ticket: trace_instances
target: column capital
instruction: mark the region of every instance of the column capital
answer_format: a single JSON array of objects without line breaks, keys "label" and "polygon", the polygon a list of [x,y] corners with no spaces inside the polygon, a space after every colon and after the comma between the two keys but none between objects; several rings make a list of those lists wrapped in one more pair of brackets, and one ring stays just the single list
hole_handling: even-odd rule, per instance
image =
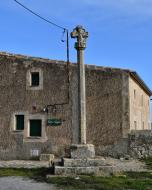
[{"label": "column capital", "polygon": [[80,50],[84,50],[86,47],[86,40],[88,37],[88,32],[86,32],[84,28],[82,26],[78,25],[73,31],[72,33],[71,31],[71,38],[77,38],[77,42],[75,44],[75,49]]}]

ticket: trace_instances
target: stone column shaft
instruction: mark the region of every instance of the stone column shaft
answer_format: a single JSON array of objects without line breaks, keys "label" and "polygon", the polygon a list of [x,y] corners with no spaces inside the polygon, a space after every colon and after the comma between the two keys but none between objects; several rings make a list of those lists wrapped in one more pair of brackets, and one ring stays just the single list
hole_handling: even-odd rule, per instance
[{"label": "stone column shaft", "polygon": [[77,54],[78,64],[78,101],[79,107],[78,109],[79,113],[78,113],[79,115],[78,120],[79,118],[80,135],[79,134],[80,139],[79,140],[81,144],[86,144],[86,98],[85,81],[85,73],[84,56],[84,50],[80,50],[82,49],[78,50]]},{"label": "stone column shaft", "polygon": [[73,31],[71,34],[72,39],[73,38],[77,38],[77,42],[75,44],[75,48],[77,51],[78,72],[78,109],[79,130],[80,131],[79,138],[79,143],[82,144],[86,144],[86,101],[85,84],[85,73],[84,56],[84,51],[86,47],[86,39],[88,38],[88,34],[82,26],[77,26]]},{"label": "stone column shaft", "polygon": [[77,38],[77,42],[75,44],[75,49],[77,50],[77,54],[78,74],[78,115],[79,133],[79,144],[71,145],[71,158],[76,159],[83,159],[94,158],[95,156],[95,152],[94,145],[88,144],[87,145],[86,138],[86,95],[85,76],[85,72],[84,55],[84,51],[86,47],[86,39],[88,38],[88,34],[82,26],[77,26],[71,33],[71,37],[73,38]]}]

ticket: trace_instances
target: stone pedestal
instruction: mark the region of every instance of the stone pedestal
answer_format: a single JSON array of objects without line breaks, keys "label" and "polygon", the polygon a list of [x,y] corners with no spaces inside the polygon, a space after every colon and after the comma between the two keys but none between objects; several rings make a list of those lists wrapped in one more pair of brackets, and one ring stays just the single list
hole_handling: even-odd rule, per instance
[{"label": "stone pedestal", "polygon": [[79,159],[94,158],[95,156],[95,152],[94,145],[90,144],[73,144],[75,145],[71,145],[71,158],[75,159]]}]

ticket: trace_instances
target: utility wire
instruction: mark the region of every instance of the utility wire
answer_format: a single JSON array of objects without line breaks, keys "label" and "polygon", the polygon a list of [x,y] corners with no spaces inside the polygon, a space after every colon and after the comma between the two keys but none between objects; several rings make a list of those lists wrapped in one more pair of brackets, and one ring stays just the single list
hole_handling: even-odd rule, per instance
[{"label": "utility wire", "polygon": [[[16,0],[13,1],[15,2],[31,13],[39,18],[44,21],[54,26],[63,30],[64,33],[66,30],[67,35],[66,36],[66,41],[67,55],[67,63],[69,63],[69,33],[68,29],[57,24],[43,17],[39,14],[30,9],[18,1]],[[61,41],[63,42],[62,39]]]},{"label": "utility wire", "polygon": [[[57,24],[43,17],[39,14],[30,9],[18,1],[16,0],[13,1],[15,2],[28,11],[42,20],[58,28],[63,30],[62,39],[66,31],[66,41],[67,57],[67,70],[68,74],[67,81],[68,79],[68,84],[70,87],[70,78],[69,63],[70,65],[69,56],[69,33],[68,29]],[[61,104],[47,105],[50,106],[61,105],[65,105],[69,103],[69,101],[70,95],[68,90],[68,102],[66,102]],[[65,40],[61,39],[62,42],[65,42],[63,41]]]},{"label": "utility wire", "polygon": [[59,28],[67,31],[68,29],[56,24],[53,22],[43,17],[37,13],[27,7],[18,1],[16,0],[14,0],[14,1],[28,11],[41,19],[46,22]]}]

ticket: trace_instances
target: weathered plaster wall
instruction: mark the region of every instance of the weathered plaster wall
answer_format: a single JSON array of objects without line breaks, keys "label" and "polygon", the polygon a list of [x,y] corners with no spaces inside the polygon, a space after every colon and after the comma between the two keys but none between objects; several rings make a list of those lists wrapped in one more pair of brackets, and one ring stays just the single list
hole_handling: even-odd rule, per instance
[{"label": "weathered plaster wall", "polygon": [[150,131],[150,100],[149,96],[139,85],[135,80],[130,77],[129,80],[129,87],[130,105],[130,129],[133,130],[145,130],[149,129]]}]

